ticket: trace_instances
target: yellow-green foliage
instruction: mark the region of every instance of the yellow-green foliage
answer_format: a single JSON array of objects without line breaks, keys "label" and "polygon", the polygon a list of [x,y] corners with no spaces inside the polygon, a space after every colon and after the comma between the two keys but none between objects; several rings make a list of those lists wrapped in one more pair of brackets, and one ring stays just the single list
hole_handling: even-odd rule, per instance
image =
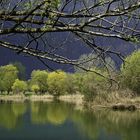
[{"label": "yellow-green foliage", "polygon": [[9,91],[7,92],[11,91],[11,88],[13,84],[18,77],[18,71],[16,67],[11,64],[3,66],[0,67],[0,90],[3,91]]},{"label": "yellow-green foliage", "polygon": [[31,91],[35,92],[36,94],[40,89],[38,85],[32,85],[31,87]]},{"label": "yellow-green foliage", "polygon": [[24,81],[22,81],[18,79],[16,79],[12,87],[13,92],[17,93],[21,92],[25,92],[28,88],[27,83]]},{"label": "yellow-green foliage", "polygon": [[65,72],[62,71],[59,71],[55,72],[49,73],[47,81],[48,85],[48,89],[49,93],[55,95],[53,96],[58,96],[65,93],[66,91],[66,80],[67,76]]},{"label": "yellow-green foliage", "polygon": [[[92,101],[94,99],[95,95],[99,94],[100,92],[101,90],[101,92],[105,90],[106,88],[107,90],[107,86],[108,82],[107,79],[103,77],[92,72],[89,72],[85,74],[83,78],[84,78],[83,83],[83,91],[85,99],[85,100],[90,101]],[[96,72],[101,73],[105,76],[107,76],[107,74],[104,70],[94,69]]]},{"label": "yellow-green foliage", "polygon": [[39,91],[43,93],[47,91],[48,87],[47,83],[48,73],[48,72],[44,70],[40,71],[42,70],[34,70],[31,75],[31,82],[30,80],[31,84],[31,88],[33,84],[34,85],[38,85],[39,89]]},{"label": "yellow-green foliage", "polygon": [[125,59],[125,63],[123,65],[122,63],[121,70],[121,81],[123,86],[129,88],[134,91],[138,93],[140,93],[140,50],[133,52],[132,54]]},{"label": "yellow-green foliage", "polygon": [[[46,0],[45,5],[46,7],[54,9],[54,8],[58,8],[60,5],[61,1],[59,0],[51,0],[53,1]],[[45,7],[44,6],[44,8],[45,8]]]},{"label": "yellow-green foliage", "polygon": [[67,93],[70,94],[75,94],[76,90],[77,90],[76,87],[76,78],[75,74],[68,74],[70,73],[67,74],[66,83],[65,83],[67,87]]},{"label": "yellow-green foliage", "polygon": [[84,78],[85,73],[76,73],[74,74],[74,78],[75,88],[77,92],[78,90],[81,94],[83,92],[83,88],[84,84],[83,86]]}]

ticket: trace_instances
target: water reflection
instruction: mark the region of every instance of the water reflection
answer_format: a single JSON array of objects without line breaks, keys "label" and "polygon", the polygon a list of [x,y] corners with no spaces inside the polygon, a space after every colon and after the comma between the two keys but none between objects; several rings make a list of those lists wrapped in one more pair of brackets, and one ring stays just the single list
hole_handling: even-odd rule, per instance
[{"label": "water reflection", "polygon": [[26,104],[18,103],[13,103],[11,104],[7,103],[3,103],[5,104],[0,104],[0,126],[2,126],[8,129],[12,129],[13,128],[18,127],[18,125],[20,125],[22,121],[21,117],[23,116],[26,111]]},{"label": "water reflection", "polygon": [[37,103],[31,103],[31,118],[32,122],[36,124],[41,124],[39,123],[43,124],[50,123],[54,125],[60,125],[64,123],[67,118],[68,114],[68,106],[66,104],[54,103],[46,104],[48,103],[35,102]]},{"label": "water reflection", "polygon": [[[59,103],[57,102],[53,103],[33,102],[29,104],[25,103],[13,103],[7,104],[9,103],[0,104],[0,128],[4,128],[11,129],[19,127],[24,127],[25,122],[24,115],[29,116],[28,118],[30,123],[27,125],[34,125],[38,126],[45,125],[45,126],[50,125],[55,128],[60,126],[64,129],[65,129],[65,125],[63,125],[70,121],[73,125],[69,126],[69,131],[73,130],[75,127],[79,134],[79,135],[85,137],[82,139],[87,140],[103,140],[107,139],[114,140],[139,140],[140,138],[140,111],[132,112],[115,112],[108,110],[97,110],[92,112],[88,111],[82,111],[76,110],[74,109],[74,105],[63,103]],[[18,126],[21,124],[22,122],[22,126]],[[54,129],[54,134],[56,130]],[[43,126],[42,129],[44,129]],[[28,127],[30,126],[25,126]]]}]

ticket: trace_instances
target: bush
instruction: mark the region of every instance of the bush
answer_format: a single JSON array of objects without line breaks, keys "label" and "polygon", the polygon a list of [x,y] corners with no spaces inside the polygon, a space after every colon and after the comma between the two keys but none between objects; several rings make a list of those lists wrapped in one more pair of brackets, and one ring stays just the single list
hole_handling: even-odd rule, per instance
[{"label": "bush", "polygon": [[31,87],[31,91],[35,92],[37,94],[38,93],[40,89],[38,85],[32,85]]},{"label": "bush", "polygon": [[48,89],[49,93],[55,96],[55,97],[59,97],[57,96],[62,95],[66,93],[66,80],[67,76],[65,72],[61,71],[59,71],[55,72],[49,73],[47,81],[48,85]]},{"label": "bush", "polygon": [[24,93],[28,88],[27,83],[25,81],[21,81],[18,79],[16,79],[12,87],[12,89],[14,93],[18,93],[23,92]]},{"label": "bush", "polygon": [[[82,91],[84,92],[82,92],[84,95],[84,100],[90,102],[91,100],[91,103],[94,99],[96,95],[105,90],[107,90],[108,82],[109,81],[105,78],[92,72],[89,72],[85,74],[83,78],[84,78],[83,81]],[[107,73],[105,71],[97,69],[93,69],[97,72],[101,73],[105,76],[107,76]]]},{"label": "bush", "polygon": [[73,94],[77,93],[76,92],[76,84],[75,75],[73,74],[67,74],[66,83],[65,83],[67,87],[66,86],[67,90],[67,93],[72,95]]},{"label": "bush", "polygon": [[75,90],[81,93],[83,93],[84,82],[83,84],[84,80],[84,77],[85,73],[75,73],[74,76],[74,81],[75,87],[74,85]]},{"label": "bush", "polygon": [[126,63],[122,64],[121,69],[121,83],[123,87],[128,88],[132,90],[137,93],[140,93],[140,50],[133,52],[130,56],[126,57],[125,62]]}]

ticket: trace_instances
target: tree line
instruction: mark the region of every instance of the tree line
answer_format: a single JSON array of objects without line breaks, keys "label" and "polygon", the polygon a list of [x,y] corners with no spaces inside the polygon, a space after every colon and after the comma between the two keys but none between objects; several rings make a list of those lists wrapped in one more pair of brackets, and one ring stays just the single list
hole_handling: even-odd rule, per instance
[{"label": "tree line", "polygon": [[[18,94],[22,93],[26,95],[27,91],[31,94],[50,94],[54,96],[55,97],[57,97],[61,95],[72,94],[78,94],[76,93],[84,94],[86,99],[89,101],[92,101],[94,97],[103,91],[110,91],[110,89],[114,90],[114,83],[111,88],[110,85],[110,78],[104,78],[110,76],[108,72],[104,66],[99,62],[95,65],[91,63],[91,60],[89,64],[90,66],[94,66],[89,68],[92,69],[98,73],[103,73],[104,77],[92,72],[79,71],[79,69],[74,73],[67,73],[61,70],[50,72],[47,70],[33,70],[31,74],[31,76],[29,80],[25,81],[22,75],[19,70],[18,66],[14,64],[10,64],[3,66],[0,67],[0,88],[1,94],[5,93],[10,94]],[[119,82],[121,89],[125,89],[128,88],[134,92],[136,93],[140,93],[140,50],[134,52],[125,59],[125,63],[122,64],[121,67],[120,71],[110,71],[110,72],[114,79]],[[112,63],[108,63],[114,65],[113,60],[107,59],[107,60]],[[80,59],[84,57],[82,56],[79,60],[80,62]]]}]

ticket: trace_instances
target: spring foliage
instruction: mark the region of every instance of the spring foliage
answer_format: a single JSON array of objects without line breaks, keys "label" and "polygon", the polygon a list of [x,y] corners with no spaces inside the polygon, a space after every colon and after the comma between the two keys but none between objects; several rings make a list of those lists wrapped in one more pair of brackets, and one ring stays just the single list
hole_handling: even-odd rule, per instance
[{"label": "spring foliage", "polygon": [[47,80],[48,76],[48,72],[44,70],[40,71],[42,70],[34,70],[31,75],[31,86],[33,88],[32,86],[35,85],[39,86],[38,87],[38,90],[42,93],[46,92],[48,88]]},{"label": "spring foliage", "polygon": [[18,93],[27,91],[28,87],[26,82],[24,81],[22,81],[18,79],[16,79],[12,87],[12,89],[14,93]]},{"label": "spring foliage", "polygon": [[55,96],[59,96],[60,94],[64,94],[66,90],[66,80],[67,76],[65,72],[61,71],[59,71],[55,72],[49,73],[47,81],[48,85],[48,89],[49,93],[50,93]]},{"label": "spring foliage", "polygon": [[0,90],[3,91],[7,91],[9,92],[13,89],[11,89],[13,84],[18,77],[18,71],[16,67],[11,64],[3,66],[0,67]]},{"label": "spring foliage", "polygon": [[121,78],[122,86],[125,87],[129,88],[134,91],[138,93],[140,93],[140,50],[133,52],[130,56],[126,57],[125,62],[125,64],[122,64],[121,69]]}]

